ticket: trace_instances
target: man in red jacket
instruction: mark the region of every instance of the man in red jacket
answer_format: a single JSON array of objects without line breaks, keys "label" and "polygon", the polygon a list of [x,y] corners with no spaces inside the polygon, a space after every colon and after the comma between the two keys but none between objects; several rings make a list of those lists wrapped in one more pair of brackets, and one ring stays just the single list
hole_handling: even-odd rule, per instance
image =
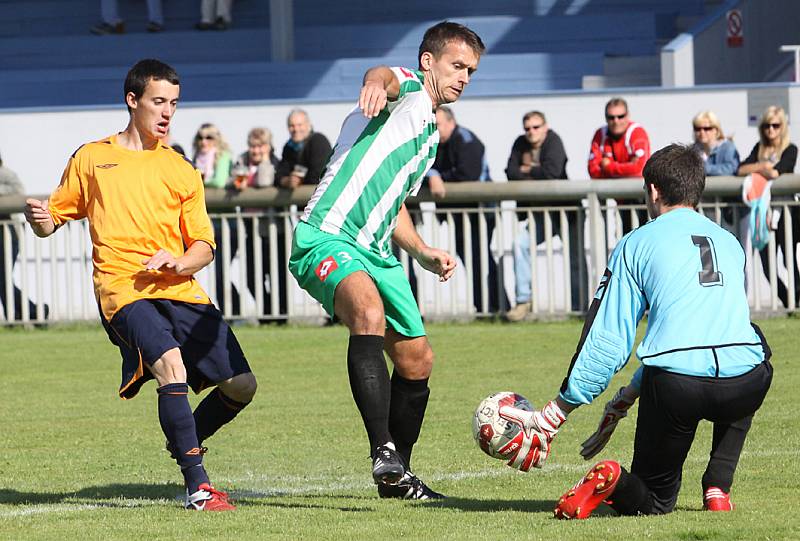
[{"label": "man in red jacket", "polygon": [[[592,140],[588,164],[588,171],[591,178],[641,177],[644,166],[650,155],[650,144],[648,135],[642,126],[630,120],[627,103],[623,98],[617,97],[610,99],[605,108],[606,126],[600,128],[596,131]],[[631,215],[629,211],[622,211],[623,234],[631,230]],[[637,212],[640,224],[646,222],[646,214]],[[632,203],[635,201],[619,201],[619,203]]]}]

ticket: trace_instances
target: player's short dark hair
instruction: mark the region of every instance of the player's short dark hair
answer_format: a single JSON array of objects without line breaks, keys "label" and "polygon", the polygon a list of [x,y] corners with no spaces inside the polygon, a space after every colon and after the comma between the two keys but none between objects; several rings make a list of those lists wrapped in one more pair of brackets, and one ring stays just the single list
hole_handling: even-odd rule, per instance
[{"label": "player's short dark hair", "polygon": [[165,80],[174,85],[180,85],[179,77],[175,69],[168,65],[156,59],[144,59],[139,61],[131,68],[127,74],[124,85],[124,99],[131,91],[137,99],[141,98],[149,81],[152,80],[156,81]]},{"label": "player's short dark hair", "polygon": [[473,31],[465,26],[458,23],[447,21],[443,21],[427,29],[419,48],[418,61],[424,52],[430,52],[435,58],[439,58],[448,44],[454,41],[462,41],[472,49],[475,54],[479,57],[485,52],[485,46],[480,37]]},{"label": "player's short dark hair", "polygon": [[664,202],[668,206],[684,205],[695,207],[699,204],[705,185],[705,169],[703,161],[698,152],[689,146],[680,144],[671,144],[655,152],[646,162],[643,172],[645,184],[655,186]]}]

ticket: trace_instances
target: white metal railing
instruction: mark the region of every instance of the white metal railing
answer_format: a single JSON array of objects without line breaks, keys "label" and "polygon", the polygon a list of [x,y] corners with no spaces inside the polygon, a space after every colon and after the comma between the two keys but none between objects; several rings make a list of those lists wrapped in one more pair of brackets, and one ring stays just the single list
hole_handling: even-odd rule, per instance
[{"label": "white metal railing", "polygon": [[[532,309],[534,317],[553,317],[584,312],[611,251],[623,232],[623,224],[636,228],[642,218],[643,204],[616,205],[612,197],[630,199],[641,193],[641,180],[596,182],[541,181],[505,183],[468,183],[453,185],[447,192],[456,203],[501,201],[500,206],[436,209],[424,202],[411,210],[419,233],[430,244],[458,254],[459,267],[452,281],[440,283],[404,253],[398,254],[412,282],[421,311],[427,319],[454,319],[501,314],[515,302],[514,243],[526,234],[531,248],[531,273]],[[289,195],[279,191],[268,204],[284,206],[263,208],[248,198],[245,211],[235,210],[245,202],[210,192],[208,205],[230,209],[210,213],[218,235],[217,259],[196,277],[229,320],[325,320],[322,308],[298,287],[285,266],[291,246],[291,232],[298,219],[297,206],[310,192]],[[92,288],[91,244],[86,221],[71,222],[47,239],[37,239],[22,220],[0,220],[1,231],[3,312],[8,325],[97,319],[98,311]],[[765,254],[767,265],[761,264],[761,254],[751,249],[744,233],[746,206],[721,201],[719,196],[733,197],[741,179],[711,179],[700,211],[732,231],[742,241],[748,255],[747,280],[750,305],[759,314],[780,313],[796,309],[797,265],[794,226],[800,204],[793,200],[772,202],[784,215],[782,232],[774,233]],[[800,176],[783,176],[772,186],[775,195],[800,191]],[[0,212],[17,208],[18,200],[2,198]],[[503,199],[518,199],[516,208]],[[493,266],[497,273],[489,279]]]}]

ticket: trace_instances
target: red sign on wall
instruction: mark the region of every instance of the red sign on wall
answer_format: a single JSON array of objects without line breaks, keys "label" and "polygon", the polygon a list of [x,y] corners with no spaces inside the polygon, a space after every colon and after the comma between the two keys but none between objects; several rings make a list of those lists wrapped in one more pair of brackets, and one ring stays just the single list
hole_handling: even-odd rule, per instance
[{"label": "red sign on wall", "polygon": [[743,44],[743,20],[741,10],[735,9],[727,12],[726,16],[727,30],[727,43],[728,47],[741,47]]}]

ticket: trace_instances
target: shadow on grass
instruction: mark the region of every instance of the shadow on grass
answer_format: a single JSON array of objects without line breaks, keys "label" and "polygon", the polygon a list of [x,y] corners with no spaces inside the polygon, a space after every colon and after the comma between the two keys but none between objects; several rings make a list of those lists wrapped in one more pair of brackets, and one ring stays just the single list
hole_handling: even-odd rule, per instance
[{"label": "shadow on grass", "polygon": [[60,493],[54,492],[21,492],[8,488],[0,488],[0,504],[14,505],[51,504],[84,500],[103,505],[102,500],[132,499],[144,499],[148,500],[161,499],[171,500],[184,493],[183,486],[176,484],[112,484],[99,486],[87,487],[74,492],[64,492]]},{"label": "shadow on grass", "polygon": [[556,502],[549,500],[486,500],[449,497],[443,500],[432,500],[424,502],[424,505],[432,507],[448,509],[457,509],[461,511],[482,512],[510,511],[521,512],[552,512]]},{"label": "shadow on grass", "polygon": [[236,499],[235,504],[240,507],[268,507],[284,509],[309,509],[334,510],[344,512],[373,512],[377,509],[367,506],[360,507],[350,506],[339,506],[332,504],[297,503],[268,501],[261,499],[254,500],[252,499]]}]

